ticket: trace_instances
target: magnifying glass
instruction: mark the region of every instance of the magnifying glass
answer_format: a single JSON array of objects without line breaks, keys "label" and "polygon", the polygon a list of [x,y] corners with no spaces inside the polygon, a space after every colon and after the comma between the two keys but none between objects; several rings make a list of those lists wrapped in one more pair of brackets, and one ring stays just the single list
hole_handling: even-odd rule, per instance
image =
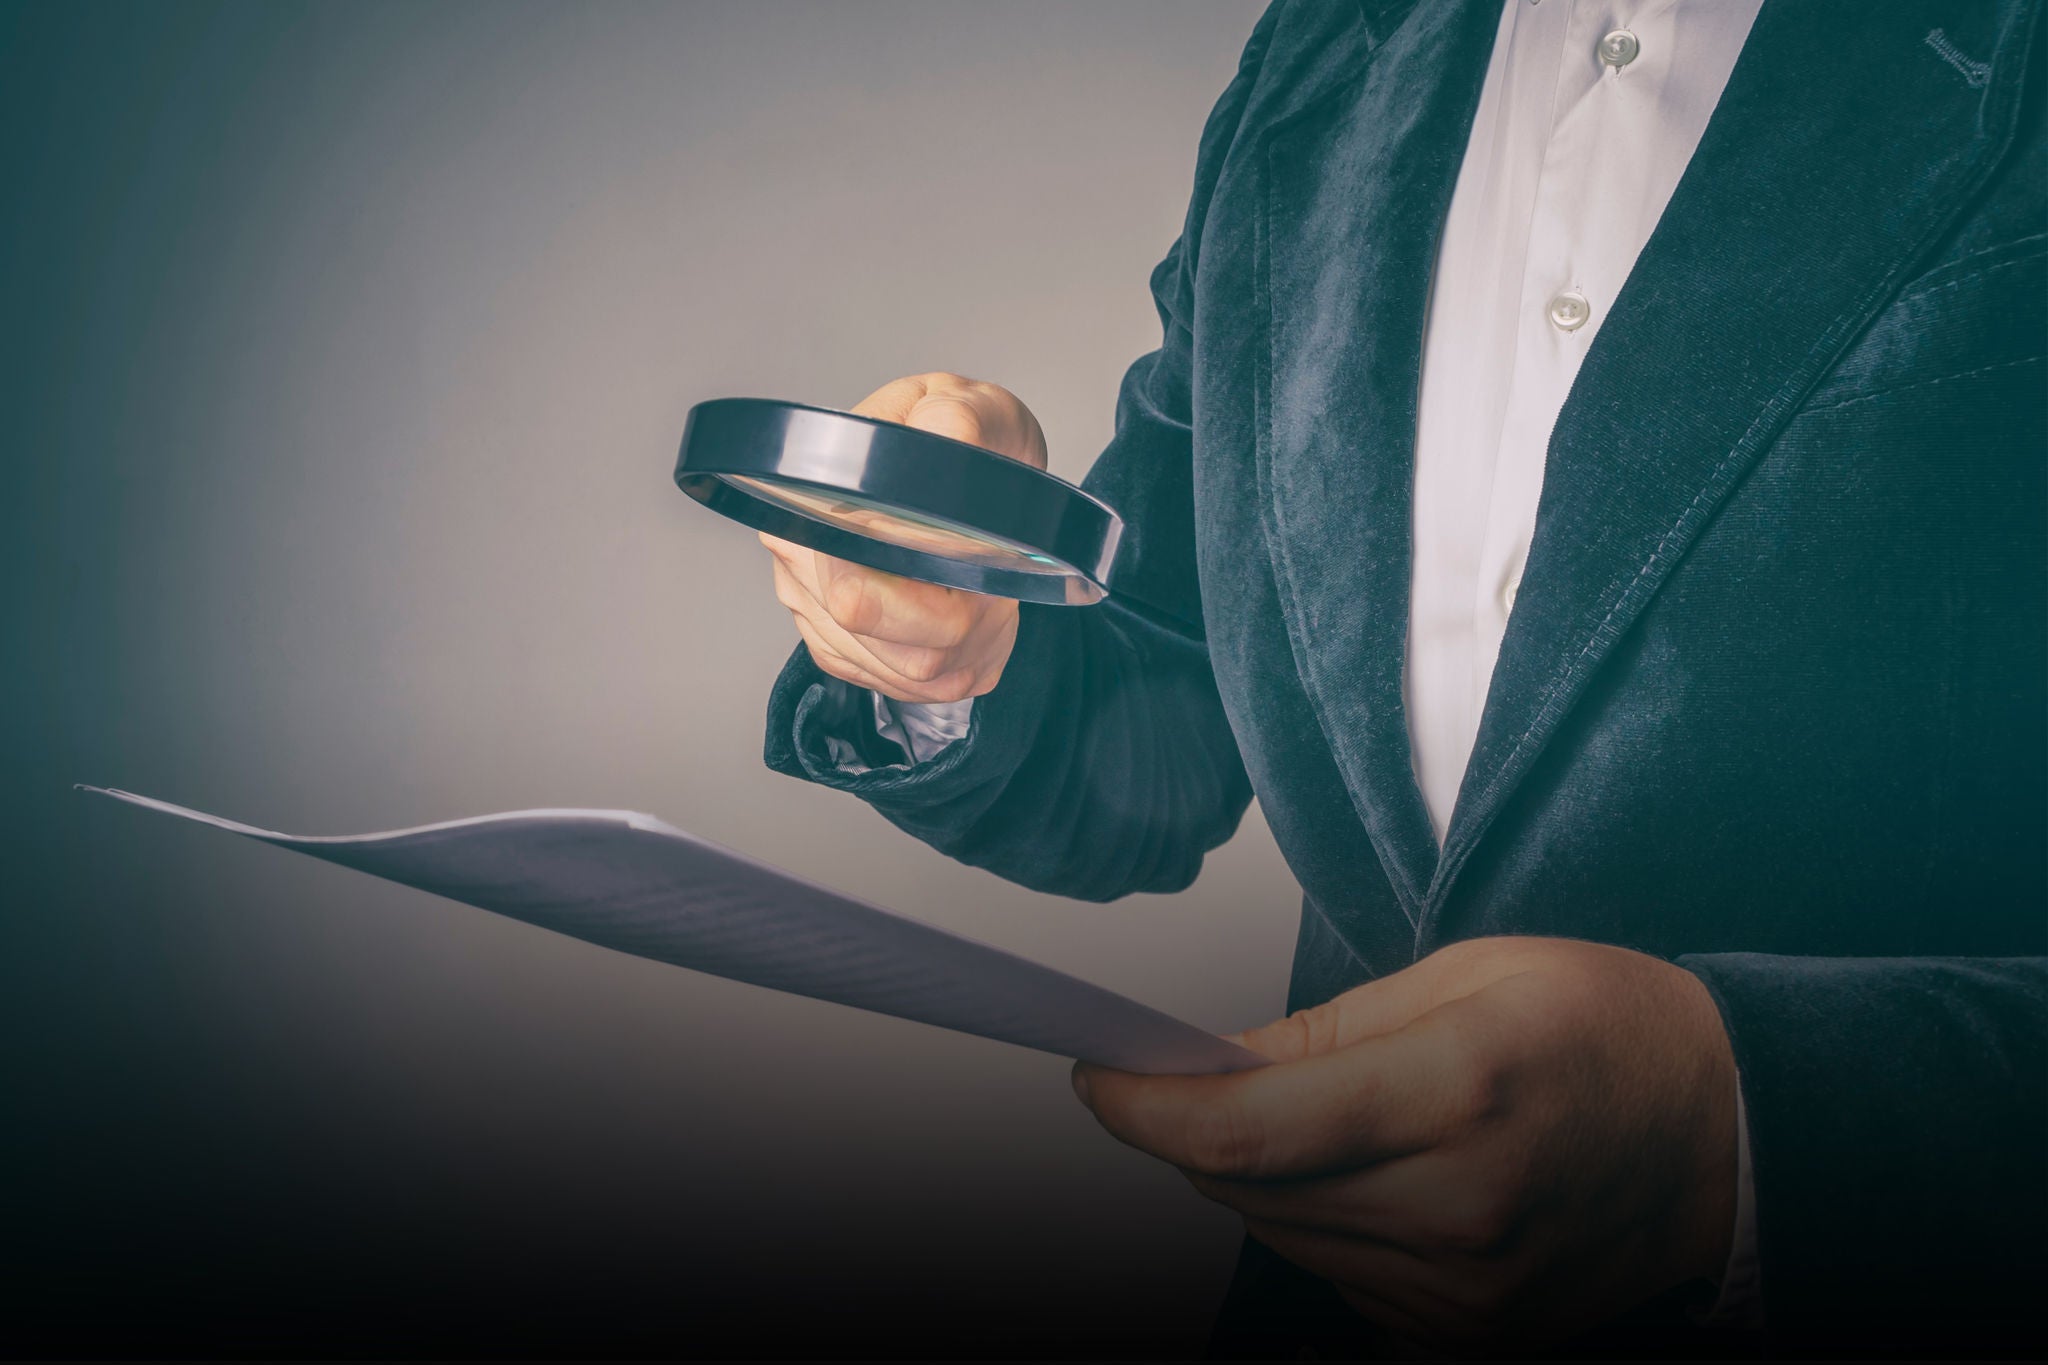
[{"label": "magnifying glass", "polygon": [[895,423],[772,399],[730,398],[698,403],[688,415],[674,477],[679,488],[714,511],[768,534],[865,566],[947,586],[1038,603],[1090,606],[1108,594],[1123,521],[1107,505],[1070,483],[995,452]]}]

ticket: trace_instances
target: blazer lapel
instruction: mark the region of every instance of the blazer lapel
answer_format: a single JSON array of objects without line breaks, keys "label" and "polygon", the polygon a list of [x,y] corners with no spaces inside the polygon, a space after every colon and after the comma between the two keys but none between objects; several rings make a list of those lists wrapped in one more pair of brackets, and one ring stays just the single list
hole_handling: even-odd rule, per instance
[{"label": "blazer lapel", "polygon": [[2036,6],[2028,0],[1972,8],[1941,0],[1879,5],[1768,0],[1693,159],[1592,348],[1552,433],[1534,538],[1467,772],[1428,897],[1427,935],[1466,860],[1607,654],[1805,394],[1894,291],[1998,160],[2013,131]]},{"label": "blazer lapel", "polygon": [[1500,16],[1500,0],[1432,0],[1401,13],[1399,6],[1367,5],[1359,50],[1337,65],[1343,76],[1333,90],[1274,128],[1264,146],[1264,215],[1257,247],[1270,344],[1269,364],[1257,383],[1258,469],[1264,521],[1295,664],[1372,845],[1412,925],[1419,922],[1437,849],[1412,767],[1401,694],[1408,592],[1413,446],[1424,318],[1437,237],[1448,207]]}]

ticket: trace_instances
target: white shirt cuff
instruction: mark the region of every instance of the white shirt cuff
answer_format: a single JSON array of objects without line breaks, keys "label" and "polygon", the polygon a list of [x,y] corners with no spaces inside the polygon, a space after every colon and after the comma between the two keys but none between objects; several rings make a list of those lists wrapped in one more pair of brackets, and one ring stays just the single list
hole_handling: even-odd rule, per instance
[{"label": "white shirt cuff", "polygon": [[1755,1331],[1764,1326],[1757,1241],[1756,1205],[1746,1108],[1738,1080],[1736,1117],[1738,1128],[1738,1176],[1734,1232],[1730,1256],[1721,1279],[1718,1297],[1701,1322],[1706,1326]]},{"label": "white shirt cuff", "polygon": [[[873,720],[879,734],[897,745],[907,757],[909,766],[926,762],[966,735],[971,718],[972,698],[950,703],[915,703],[895,701],[870,690]],[[826,736],[827,751],[842,775],[857,776],[872,770],[869,764],[863,761],[854,745],[840,736]]]},{"label": "white shirt cuff", "polygon": [[877,692],[872,692],[875,722],[880,733],[903,748],[913,764],[925,762],[967,734],[972,706],[972,698],[950,703],[919,703],[894,701]]}]

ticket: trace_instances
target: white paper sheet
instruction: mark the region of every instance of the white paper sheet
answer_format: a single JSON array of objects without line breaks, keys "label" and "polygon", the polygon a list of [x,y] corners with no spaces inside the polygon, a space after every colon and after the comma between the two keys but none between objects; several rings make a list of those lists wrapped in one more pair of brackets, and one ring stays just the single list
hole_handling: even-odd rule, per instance
[{"label": "white paper sheet", "polygon": [[861,1008],[1135,1072],[1189,1074],[1235,1071],[1263,1064],[1257,1055],[1135,1001],[1001,950],[887,911],[801,879],[636,812],[563,809],[521,811],[360,836],[302,837],[265,830],[117,789],[80,788],[292,850],[624,952],[766,987]]}]

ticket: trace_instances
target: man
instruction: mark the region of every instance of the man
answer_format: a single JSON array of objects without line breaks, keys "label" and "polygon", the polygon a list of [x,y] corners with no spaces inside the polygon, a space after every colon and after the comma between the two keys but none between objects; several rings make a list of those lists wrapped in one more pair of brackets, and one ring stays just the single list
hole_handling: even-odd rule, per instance
[{"label": "man", "polygon": [[[1288,1019],[1247,1037],[1275,1066],[1227,1078],[1141,1078],[1079,1067],[1075,1087],[1112,1133],[1183,1168],[1202,1192],[1242,1213],[1251,1238],[1218,1346],[1257,1354],[1365,1350],[1602,1342],[1687,1350],[1683,1334],[1765,1331],[1776,1348],[2008,1349],[2040,1338],[2021,1308],[2040,1281],[2048,1232],[2048,571],[2043,384],[2047,235],[2039,0],[1316,0],[1266,12],[1204,132],[1185,232],[1152,278],[1165,340],[1125,376],[1115,436],[1087,482],[1130,523],[1116,598],[1094,610],[1028,607],[891,578],[773,541],[777,587],[804,640],[771,695],[767,755],[777,769],[851,791],[939,850],[1039,889],[1091,899],[1184,887],[1256,794],[1305,894]],[[1002,388],[924,375],[885,386],[859,408],[1044,464],[1038,424]]]}]

